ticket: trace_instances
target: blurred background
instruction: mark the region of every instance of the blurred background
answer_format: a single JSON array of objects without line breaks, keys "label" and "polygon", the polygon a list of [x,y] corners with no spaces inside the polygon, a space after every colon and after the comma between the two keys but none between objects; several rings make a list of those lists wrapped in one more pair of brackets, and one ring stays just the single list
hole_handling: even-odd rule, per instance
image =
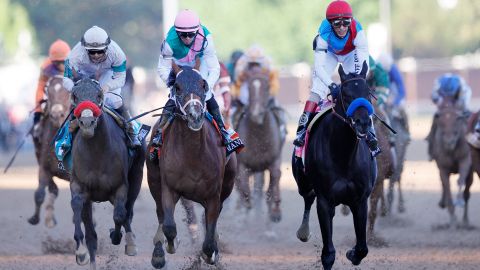
[{"label": "blurred background", "polygon": [[[311,0],[240,0],[236,1],[214,0],[207,1],[187,0],[146,0],[142,1],[124,0],[85,1],[59,0],[0,0],[0,104],[10,112],[10,119],[16,124],[27,119],[29,110],[33,108],[35,87],[41,62],[47,55],[50,44],[58,38],[64,39],[73,47],[89,27],[96,25],[103,27],[127,54],[129,64],[134,68],[136,107],[138,113],[160,104],[153,96],[157,94],[165,94],[164,87],[155,72],[160,46],[165,32],[172,24],[177,11],[182,8],[190,8],[198,12],[202,22],[213,34],[219,59],[228,62],[231,53],[237,49],[244,50],[254,43],[261,45],[272,58],[281,75],[281,87],[279,99],[284,106],[295,109],[308,95],[310,80],[310,67],[313,61],[312,42],[320,23],[325,16],[325,9],[329,1]],[[473,89],[474,105],[478,94],[475,88],[480,82],[479,70],[480,60],[480,31],[476,31],[480,25],[480,1],[472,0],[350,0],[354,15],[367,31],[371,53],[374,57],[383,52],[391,52],[404,75],[407,93],[406,105],[410,113],[422,113],[433,108],[428,101],[435,77],[444,72],[454,72],[463,76]]]}]

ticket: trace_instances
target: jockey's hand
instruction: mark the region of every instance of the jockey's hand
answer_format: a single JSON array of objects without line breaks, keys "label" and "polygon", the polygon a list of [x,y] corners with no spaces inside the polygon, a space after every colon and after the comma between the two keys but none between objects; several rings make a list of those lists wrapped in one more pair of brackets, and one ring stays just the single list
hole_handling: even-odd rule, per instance
[{"label": "jockey's hand", "polygon": [[222,95],[224,102],[224,107],[225,111],[229,111],[231,106],[231,100],[232,100],[230,92],[226,91],[228,92],[224,92]]},{"label": "jockey's hand", "polygon": [[34,112],[33,120],[33,124],[36,125],[40,120],[42,113],[43,112]]},{"label": "jockey's hand", "polygon": [[338,84],[334,83],[332,83],[327,87],[330,89],[330,93],[333,99],[333,100],[337,99],[338,96],[340,92],[340,88]]}]

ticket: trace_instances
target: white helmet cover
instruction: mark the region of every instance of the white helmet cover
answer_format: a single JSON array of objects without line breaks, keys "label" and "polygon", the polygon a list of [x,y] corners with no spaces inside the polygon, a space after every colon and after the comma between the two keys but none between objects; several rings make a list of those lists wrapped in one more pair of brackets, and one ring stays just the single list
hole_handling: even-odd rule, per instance
[{"label": "white helmet cover", "polygon": [[104,50],[110,43],[110,39],[106,31],[98,26],[94,26],[92,27],[86,31],[82,38],[81,43],[83,47],[87,50]]}]

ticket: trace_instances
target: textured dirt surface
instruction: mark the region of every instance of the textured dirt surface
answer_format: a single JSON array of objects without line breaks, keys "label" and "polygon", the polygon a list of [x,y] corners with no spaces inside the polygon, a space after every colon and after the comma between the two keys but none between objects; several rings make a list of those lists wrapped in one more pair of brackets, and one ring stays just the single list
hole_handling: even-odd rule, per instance
[{"label": "textured dirt surface", "polygon": [[[389,217],[379,218],[377,225],[377,236],[387,244],[380,247],[370,245],[369,255],[355,268],[346,258],[344,253],[354,245],[355,238],[351,216],[343,216],[338,207],[334,222],[334,243],[337,254],[333,269],[480,269],[480,220],[479,210],[480,200],[480,182],[475,175],[470,204],[470,223],[476,227],[470,230],[460,229],[437,229],[448,222],[448,213],[437,206],[440,196],[440,182],[435,164],[425,161],[425,146],[422,139],[429,125],[428,121],[420,119],[412,122],[414,140],[410,147],[402,183],[406,202],[406,212],[401,214],[396,211]],[[221,243],[220,263],[214,267],[206,265],[198,256],[202,241],[191,242],[184,220],[184,213],[180,203],[177,208],[176,218],[180,244],[176,254],[167,254],[167,269],[321,269],[320,256],[322,244],[316,213],[313,207],[310,224],[313,236],[308,243],[302,243],[296,238],[295,234],[302,217],[303,201],[296,191],[296,187],[287,162],[291,146],[287,143],[284,156],[283,173],[281,180],[283,220],[274,226],[267,225],[265,202],[261,203],[262,208],[247,215],[242,211],[236,209],[236,192],[228,201],[222,213],[218,225]],[[18,158],[16,165],[6,174],[0,175],[0,269],[88,269],[88,266],[78,266],[73,255],[73,225],[71,221],[70,193],[66,181],[56,179],[60,187],[60,194],[55,204],[56,217],[59,224],[51,230],[43,225],[44,215],[39,226],[28,225],[27,220],[33,213],[33,192],[36,186],[36,167],[33,162],[33,154],[27,148]],[[152,240],[157,228],[154,203],[144,179],[144,187],[135,207],[133,229],[137,237],[138,255],[134,257],[124,256],[124,241],[118,246],[111,245],[108,235],[109,228],[113,227],[112,206],[106,203],[95,204],[96,231],[99,239],[99,250],[97,256],[97,269],[153,269],[150,262],[153,246]],[[10,154],[2,154],[0,161],[2,166],[9,160]],[[462,216],[463,208],[456,208],[458,220]],[[202,210],[197,206],[197,216],[201,218]],[[456,177],[451,187],[456,191]],[[290,140],[294,129],[290,127]]]}]

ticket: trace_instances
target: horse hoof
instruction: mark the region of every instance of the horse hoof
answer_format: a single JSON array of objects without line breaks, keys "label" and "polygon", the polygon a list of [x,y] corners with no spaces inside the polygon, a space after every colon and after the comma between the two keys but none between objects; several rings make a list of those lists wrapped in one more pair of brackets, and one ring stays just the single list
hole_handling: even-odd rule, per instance
[{"label": "horse hoof", "polygon": [[167,241],[166,243],[165,250],[168,251],[166,252],[170,254],[174,254],[176,253],[176,249],[178,246],[178,241],[172,240],[174,241]]},{"label": "horse hoof", "polygon": [[122,237],[122,233],[121,231],[117,234],[113,228],[111,228],[110,231],[110,237],[113,245],[119,245],[121,242]]},{"label": "horse hoof", "polygon": [[57,222],[55,218],[50,218],[52,219],[46,219],[45,222],[45,226],[48,228],[52,228],[56,226],[57,224]]},{"label": "horse hoof", "polygon": [[398,207],[398,211],[399,213],[403,213],[407,210],[406,209],[403,205]]},{"label": "horse hoof", "polygon": [[38,224],[40,219],[39,218],[39,217],[34,215],[33,217],[32,215],[32,217],[28,219],[28,222],[32,225],[36,225]]},{"label": "horse hoof", "polygon": [[202,251],[202,257],[206,263],[210,265],[214,265],[218,262],[219,258],[219,255],[217,251],[215,251],[211,254],[213,255],[210,257],[204,253]]},{"label": "horse hoof", "polygon": [[[354,248],[348,251],[347,251],[346,255],[347,259],[349,259],[351,261],[353,265],[358,265],[360,264],[362,260],[366,255],[360,258],[357,254],[356,250]],[[368,254],[368,251],[367,252]]]},{"label": "horse hoof", "polygon": [[138,250],[136,245],[125,245],[125,254],[129,256],[136,256]]},{"label": "horse hoof", "polygon": [[280,211],[275,211],[270,214],[270,220],[275,223],[279,223],[281,220],[281,218],[282,216]]},{"label": "horse hoof", "polygon": [[76,252],[76,260],[77,264],[82,266],[87,264],[91,261],[90,260],[89,254],[86,248],[82,245]]},{"label": "horse hoof", "polygon": [[166,262],[165,258],[165,254],[161,244],[159,242],[157,245],[156,243],[152,256],[151,263],[154,268],[159,269],[163,268],[165,266]]},{"label": "horse hoof", "polygon": [[311,236],[311,234],[308,227],[307,228],[303,228],[303,226],[298,229],[296,234],[298,239],[303,242],[308,242]]}]

